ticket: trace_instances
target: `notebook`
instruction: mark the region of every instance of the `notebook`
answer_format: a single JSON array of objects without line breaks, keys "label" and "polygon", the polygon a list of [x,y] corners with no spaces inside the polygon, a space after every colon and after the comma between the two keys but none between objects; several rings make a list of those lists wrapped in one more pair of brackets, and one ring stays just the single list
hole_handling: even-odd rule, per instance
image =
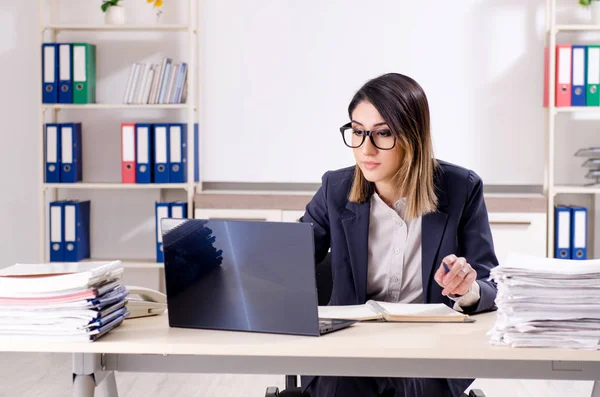
[{"label": "notebook", "polygon": [[349,319],[363,321],[369,321],[373,320],[391,322],[459,322],[463,323],[468,322],[475,322],[475,320],[465,314],[456,311],[442,303],[436,304],[422,304],[394,303],[369,300],[365,304],[361,305],[329,306],[319,306],[319,317],[323,317],[339,319]]}]

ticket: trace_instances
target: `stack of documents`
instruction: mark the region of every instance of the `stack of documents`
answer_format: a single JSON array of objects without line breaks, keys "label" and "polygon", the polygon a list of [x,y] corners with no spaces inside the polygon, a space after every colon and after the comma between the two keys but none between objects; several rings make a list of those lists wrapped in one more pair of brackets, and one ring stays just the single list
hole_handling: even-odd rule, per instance
[{"label": "stack of documents", "polygon": [[490,333],[492,344],[520,347],[545,347],[587,349],[598,349],[600,340],[600,260],[574,260],[527,256],[518,254],[510,254],[505,263],[493,269],[490,277],[498,284],[498,294],[496,300],[498,310],[496,322]]},{"label": "stack of documents", "polygon": [[587,157],[587,160],[581,165],[588,170],[584,178],[592,180],[584,186],[592,186],[600,183],[600,147],[587,147],[578,150],[575,154],[575,156],[583,157]]},{"label": "stack of documents", "polygon": [[121,324],[129,313],[126,306],[128,291],[122,281],[123,268],[120,261],[106,262],[31,264],[19,264],[0,270],[0,337],[7,336],[71,342],[87,342],[96,340]]}]

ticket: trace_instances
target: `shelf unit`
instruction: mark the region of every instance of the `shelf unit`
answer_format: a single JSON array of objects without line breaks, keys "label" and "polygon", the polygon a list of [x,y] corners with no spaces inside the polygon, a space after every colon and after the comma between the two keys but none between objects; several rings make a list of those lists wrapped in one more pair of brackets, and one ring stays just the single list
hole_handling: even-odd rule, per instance
[{"label": "shelf unit", "polygon": [[189,184],[185,183],[154,184],[134,184],[112,183],[108,182],[94,183],[79,182],[81,183],[44,183],[43,186],[46,189],[61,189],[65,190],[86,189],[101,189],[124,190],[139,190],[168,189],[182,189],[186,190],[189,189]]},{"label": "shelf unit", "polygon": [[187,24],[179,24],[163,25],[159,24],[139,25],[129,24],[131,25],[92,25],[70,24],[51,24],[47,25],[42,25],[42,32],[50,30],[53,31],[66,31],[95,32],[110,31],[125,32],[129,31],[148,32],[185,32],[189,29]]},{"label": "shelf unit", "polygon": [[107,104],[98,103],[94,104],[43,104],[42,111],[53,110],[51,111],[60,110],[101,110],[124,109],[168,109],[181,110],[185,109],[189,106],[185,104]]},{"label": "shelf unit", "polygon": [[[556,24],[557,0],[546,0],[546,37],[545,43],[549,49],[549,77],[548,92],[549,98],[547,112],[547,122],[545,138],[545,168],[544,191],[547,198],[547,226],[546,235],[547,257],[554,257],[554,207],[556,203],[556,195],[560,194],[583,195],[593,195],[600,194],[600,187],[590,187],[578,185],[555,185],[555,158],[556,118],[559,114],[580,112],[589,113],[596,112],[600,113],[600,107],[585,106],[577,107],[555,107],[556,52],[557,36],[562,32],[600,32],[600,25],[580,24]],[[590,218],[594,215],[590,213]]]},{"label": "shelf unit", "polygon": [[[187,44],[187,77],[188,93],[186,103],[180,104],[134,104],[112,103],[72,104],[44,104],[39,94],[41,118],[39,154],[40,158],[40,218],[39,243],[42,263],[49,261],[49,248],[47,224],[47,201],[57,201],[59,191],[84,189],[99,190],[159,190],[161,193],[166,190],[180,189],[186,191],[187,215],[191,219],[194,214],[194,199],[196,191],[202,187],[201,182],[194,181],[195,152],[194,125],[197,121],[197,105],[199,97],[197,78],[199,50],[198,33],[198,13],[196,7],[197,1],[187,0],[187,24],[126,24],[122,25],[74,24],[62,24],[57,21],[57,6],[55,1],[40,0],[40,45],[45,42],[58,42],[57,37],[64,32],[95,32],[99,34],[106,32],[154,32],[186,34]],[[150,184],[94,183],[87,182],[71,183],[45,183],[44,160],[44,124],[49,123],[57,123],[58,113],[63,110],[79,111],[96,110],[136,110],[175,110],[186,111],[186,122],[188,131],[186,144],[187,152],[188,181],[184,183]],[[122,261],[125,268],[142,269],[163,269],[163,264],[151,259],[132,260],[126,259]],[[121,258],[89,258],[84,261],[107,261]],[[47,5],[50,9],[50,21],[46,21],[45,12]],[[43,86],[40,73],[39,80],[39,87]],[[85,130],[85,120],[81,120]]]}]

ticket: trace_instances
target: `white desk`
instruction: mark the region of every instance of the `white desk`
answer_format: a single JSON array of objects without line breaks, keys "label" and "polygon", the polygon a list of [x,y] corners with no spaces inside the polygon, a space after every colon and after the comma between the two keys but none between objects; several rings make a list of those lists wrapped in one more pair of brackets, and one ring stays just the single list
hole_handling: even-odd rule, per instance
[{"label": "white desk", "polygon": [[[495,321],[495,312],[476,316],[477,322],[469,324],[436,324],[360,323],[349,328],[320,337],[310,337],[237,332],[169,328],[166,316],[127,320],[118,328],[94,343],[51,343],[39,341],[17,342],[0,337],[0,351],[13,352],[52,352],[73,353],[74,396],[88,397],[94,395],[95,386],[104,387],[106,395],[114,397],[118,395],[113,371],[140,372],[275,374],[417,377],[589,380],[600,380],[600,351],[544,349],[519,349],[491,346],[486,334]],[[596,382],[592,396],[600,397],[600,388]]]}]

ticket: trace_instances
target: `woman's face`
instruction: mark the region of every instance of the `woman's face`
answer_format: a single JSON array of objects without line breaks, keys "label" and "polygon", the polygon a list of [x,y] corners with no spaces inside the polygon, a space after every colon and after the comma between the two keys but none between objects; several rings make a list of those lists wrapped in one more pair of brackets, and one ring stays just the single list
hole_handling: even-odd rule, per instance
[{"label": "woman's face", "polygon": [[[399,168],[401,163],[402,153],[397,142],[391,150],[382,150],[373,145],[369,137],[366,137],[362,145],[357,148],[353,148],[354,156],[358,165],[363,173],[364,177],[369,181],[375,183],[388,183]],[[373,133],[379,147],[387,147],[392,145],[388,142],[393,142],[393,136],[388,126],[377,110],[370,102],[362,101],[357,105],[352,114],[352,126],[354,130],[374,130],[379,133]]]}]

